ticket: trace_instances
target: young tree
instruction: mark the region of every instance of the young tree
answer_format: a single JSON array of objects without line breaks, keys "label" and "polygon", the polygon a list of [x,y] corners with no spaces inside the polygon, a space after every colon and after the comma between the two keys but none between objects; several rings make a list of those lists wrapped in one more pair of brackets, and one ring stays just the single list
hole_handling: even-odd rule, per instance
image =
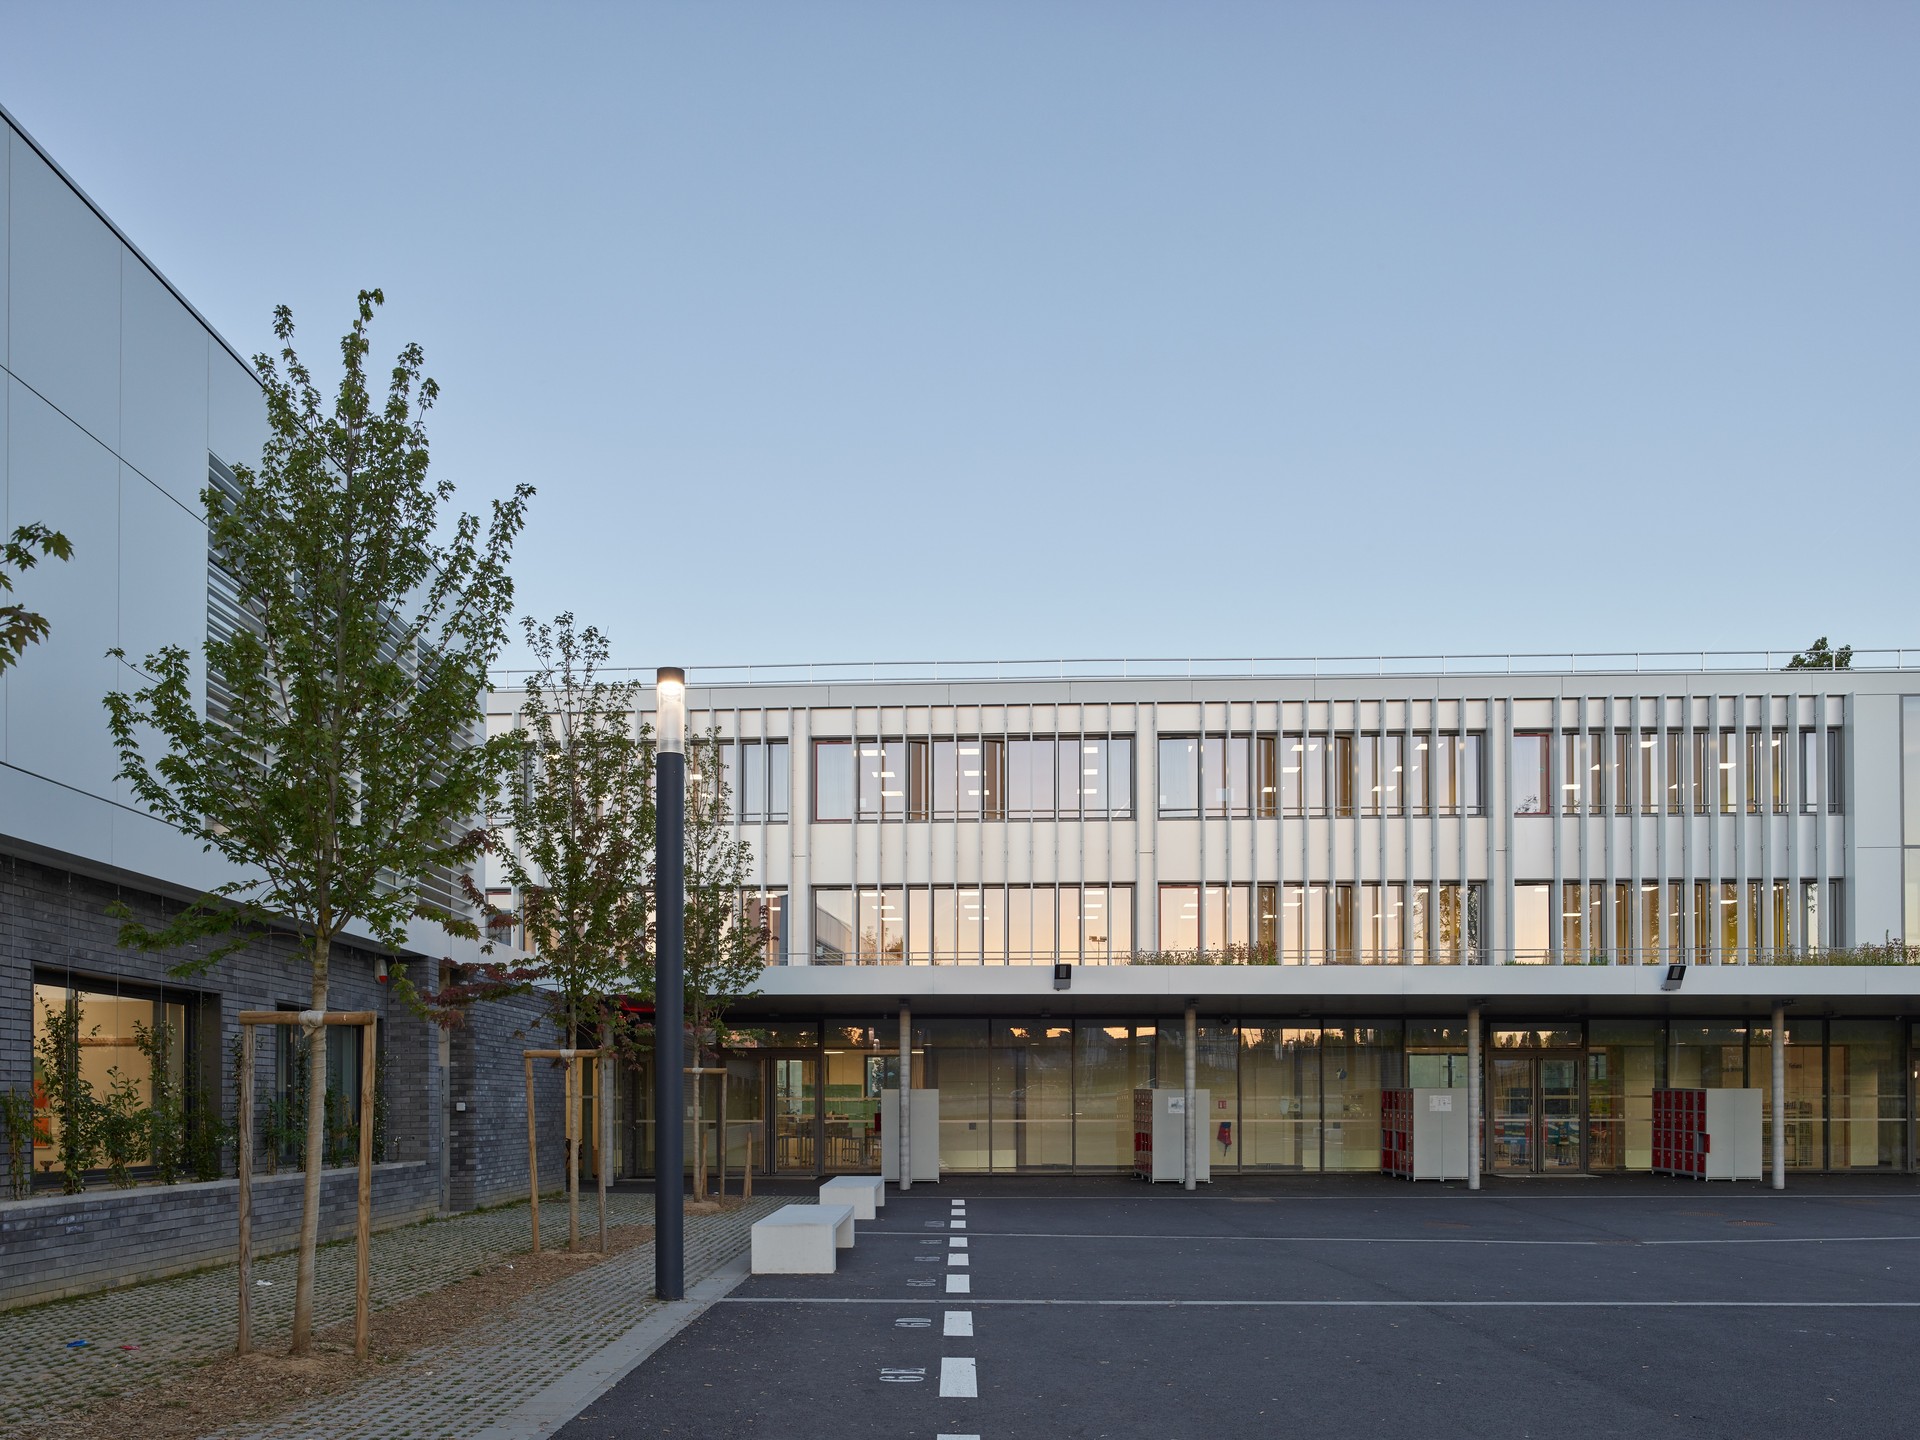
[{"label": "young tree", "polygon": [[[608,683],[597,673],[610,654],[607,639],[595,628],[578,629],[570,612],[547,625],[524,619],[527,642],[540,664],[528,678],[519,715],[521,774],[505,810],[513,841],[501,850],[502,867],[516,891],[532,960],[509,969],[493,966],[491,978],[502,985],[550,991],[553,1018],[567,1048],[591,1031],[606,1049],[621,996],[647,993],[651,981],[648,904],[655,829],[654,750],[649,727],[634,723],[642,688],[639,681]],[[569,1116],[575,1141],[568,1158],[570,1245],[578,1247],[579,1125]],[[611,1068],[604,1058],[599,1068],[603,1117]],[[600,1189],[605,1191],[607,1163],[602,1155]]]},{"label": "young tree", "polygon": [[[203,491],[213,550],[248,622],[206,641],[209,703],[206,709],[184,645],[145,658],[148,685],[105,698],[123,780],[151,811],[226,859],[238,876],[199,898],[162,926],[141,925],[122,911],[121,943],[149,950],[214,942],[177,972],[198,972],[266,933],[291,934],[311,964],[310,1006],[327,1009],[332,944],[351,928],[398,949],[415,918],[476,938],[477,924],[422,897],[422,878],[443,870],[462,876],[488,840],[478,822],[515,756],[512,737],[479,738],[489,667],[505,642],[513,597],[506,565],[532,490],[524,485],[493,507],[490,524],[466,513],[441,531],[452,482],[430,479],[424,416],[438,395],[416,344],[400,351],[381,401],[369,386],[367,330],[382,293],[360,292],[356,320],[342,341],[343,379],[329,402],[294,349],[291,312],[275,310],[279,357],[258,356],[270,429],[259,469],[235,466],[235,486]],[[292,1351],[310,1349],[315,1256],[327,1122],[325,1030],[308,1028],[306,1167]],[[153,735],[166,751],[149,756]]]},{"label": "young tree", "polygon": [[[703,1067],[706,1046],[718,1047],[723,1039],[721,1021],[727,1009],[754,990],[765,967],[767,936],[764,921],[748,920],[743,900],[753,872],[752,847],[734,838],[730,790],[725,775],[723,743],[715,727],[689,744],[685,847],[684,995],[695,1070]],[[696,1075],[692,1085],[696,1199],[706,1195],[706,1153],[701,1112],[702,1076]]]},{"label": "young tree", "polygon": [[1789,670],[1817,669],[1822,670],[1844,670],[1850,668],[1853,651],[1852,646],[1830,647],[1827,637],[1821,636],[1808,649],[1793,656],[1785,668]]},{"label": "young tree", "polygon": [[[71,558],[72,548],[66,536],[37,523],[18,526],[0,546],[0,596],[13,592],[13,571],[23,572],[34,567],[43,555],[65,560]],[[49,630],[49,622],[41,615],[18,603],[0,605],[0,675],[14,665],[27,647],[44,639]]]}]

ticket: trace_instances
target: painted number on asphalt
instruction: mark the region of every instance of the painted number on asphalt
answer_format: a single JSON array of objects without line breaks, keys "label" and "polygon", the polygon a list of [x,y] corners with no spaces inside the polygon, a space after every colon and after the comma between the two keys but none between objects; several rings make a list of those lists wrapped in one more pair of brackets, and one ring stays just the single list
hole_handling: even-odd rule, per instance
[{"label": "painted number on asphalt", "polygon": [[902,1317],[894,1321],[896,1328],[916,1329],[921,1328],[930,1328],[932,1322],[930,1318],[922,1317]]},{"label": "painted number on asphalt", "polygon": [[924,1366],[914,1368],[883,1368],[880,1372],[879,1379],[884,1383],[919,1383],[925,1381],[927,1372]]}]

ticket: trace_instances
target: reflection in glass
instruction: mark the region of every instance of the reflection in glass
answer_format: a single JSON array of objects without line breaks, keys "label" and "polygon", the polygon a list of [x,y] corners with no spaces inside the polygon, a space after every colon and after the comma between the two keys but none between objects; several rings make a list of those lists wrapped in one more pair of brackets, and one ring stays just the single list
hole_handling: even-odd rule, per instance
[{"label": "reflection in glass", "polygon": [[1241,1051],[1241,1161],[1243,1168],[1316,1172],[1321,1164],[1319,1026],[1259,1027],[1241,1026],[1239,1032]]},{"label": "reflection in glass", "polygon": [[1067,1170],[1073,1166],[1073,1096],[1072,1031],[1063,1025],[993,1023],[992,1073],[994,1170],[1019,1172]]},{"label": "reflection in glass", "polygon": [[1161,738],[1158,749],[1159,814],[1169,818],[1185,818],[1198,815],[1199,775],[1199,741],[1195,738]]},{"label": "reflection in glass", "polygon": [[1074,1166],[1080,1170],[1127,1170],[1133,1166],[1133,1090],[1153,1084],[1156,1027],[1152,1024],[1082,1022],[1076,1025],[1074,1145]]},{"label": "reflection in glass", "polygon": [[814,819],[824,822],[852,820],[853,816],[854,796],[854,759],[852,742],[845,740],[820,740],[814,742]]},{"label": "reflection in glass", "polygon": [[1514,886],[1514,962],[1522,964],[1546,963],[1552,956],[1551,884],[1541,883],[1519,883]]},{"label": "reflection in glass", "polygon": [[1511,790],[1514,813],[1520,815],[1547,813],[1549,790],[1548,762],[1548,736],[1536,733],[1524,733],[1513,736],[1511,771]]}]

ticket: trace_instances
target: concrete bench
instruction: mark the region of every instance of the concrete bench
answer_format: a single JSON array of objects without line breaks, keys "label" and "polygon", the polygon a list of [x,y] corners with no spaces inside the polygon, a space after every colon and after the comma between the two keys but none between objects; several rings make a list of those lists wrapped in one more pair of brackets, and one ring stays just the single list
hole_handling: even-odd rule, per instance
[{"label": "concrete bench", "polygon": [[836,1249],[854,1246],[854,1207],[843,1204],[789,1204],[753,1224],[751,1228],[751,1261],[754,1274],[833,1274],[836,1269]]},{"label": "concrete bench", "polygon": [[876,1218],[877,1208],[885,1205],[884,1183],[879,1176],[840,1176],[823,1183],[819,1188],[819,1199],[822,1204],[834,1203],[851,1204],[856,1220],[872,1220]]}]

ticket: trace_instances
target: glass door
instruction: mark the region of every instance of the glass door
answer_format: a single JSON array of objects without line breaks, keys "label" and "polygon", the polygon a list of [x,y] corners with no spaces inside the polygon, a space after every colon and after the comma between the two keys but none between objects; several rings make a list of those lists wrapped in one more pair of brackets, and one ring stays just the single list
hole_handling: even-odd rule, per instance
[{"label": "glass door", "polygon": [[1574,1173],[1583,1169],[1582,1138],[1584,1108],[1581,1102],[1580,1056],[1541,1056],[1536,1060],[1538,1109],[1540,1127],[1539,1168],[1546,1173]]},{"label": "glass door", "polygon": [[1490,1097],[1492,1104],[1491,1167],[1495,1172],[1532,1174],[1537,1169],[1535,1082],[1536,1057],[1529,1055],[1495,1055],[1491,1057]]},{"label": "glass door", "polygon": [[1583,1129],[1584,1121],[1580,1055],[1520,1055],[1491,1056],[1492,1144],[1492,1169],[1501,1174],[1577,1173],[1584,1167]]},{"label": "glass door", "polygon": [[773,1167],[776,1173],[817,1174],[821,1123],[817,1057],[775,1057],[771,1061],[773,1073]]}]

